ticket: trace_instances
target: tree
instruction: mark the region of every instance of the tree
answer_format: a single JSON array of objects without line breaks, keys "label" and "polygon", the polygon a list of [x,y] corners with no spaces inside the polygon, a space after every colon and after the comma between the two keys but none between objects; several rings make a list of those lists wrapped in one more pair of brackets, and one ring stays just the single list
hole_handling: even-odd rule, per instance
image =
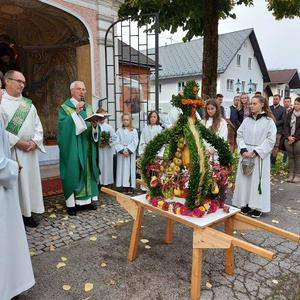
[{"label": "tree", "polygon": [[[203,55],[202,78],[202,96],[214,97],[216,93],[217,73],[218,43],[218,20],[230,17],[235,18],[236,16],[231,12],[236,5],[244,5],[248,6],[253,5],[253,0],[155,0],[125,0],[119,11],[119,16],[124,17],[131,16],[138,21],[139,26],[151,23],[151,18],[145,16],[141,18],[134,17],[143,14],[159,12],[160,16],[160,31],[168,30],[172,33],[175,33],[179,27],[188,32],[183,40],[188,41],[197,36],[203,36]],[[300,0],[266,0],[268,8],[272,12],[276,19],[300,17]]]}]

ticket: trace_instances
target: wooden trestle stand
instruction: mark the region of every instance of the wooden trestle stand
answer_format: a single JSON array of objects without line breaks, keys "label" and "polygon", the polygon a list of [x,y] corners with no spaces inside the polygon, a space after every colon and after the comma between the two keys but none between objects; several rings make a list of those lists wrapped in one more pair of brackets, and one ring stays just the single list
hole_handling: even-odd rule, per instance
[{"label": "wooden trestle stand", "polygon": [[[300,236],[290,232],[262,222],[240,214],[238,208],[230,207],[230,213],[219,212],[213,213],[201,218],[196,218],[178,215],[172,213],[153,206],[147,202],[144,195],[133,197],[128,196],[111,189],[103,187],[101,191],[110,195],[114,196],[119,203],[134,219],[128,255],[128,261],[136,260],[137,256],[140,232],[145,208],[166,218],[166,226],[165,243],[170,244],[173,238],[173,225],[174,221],[184,224],[193,230],[193,247],[192,262],[191,285],[191,299],[196,300],[200,299],[201,285],[203,249],[207,249],[218,248],[225,249],[225,272],[230,275],[234,275],[234,247],[238,247],[261,256],[270,260],[274,258],[274,253],[261,247],[252,244],[234,237],[233,233],[235,229],[249,230],[264,230],[299,243]],[[222,222],[226,223],[224,233],[211,227],[212,226]]]}]

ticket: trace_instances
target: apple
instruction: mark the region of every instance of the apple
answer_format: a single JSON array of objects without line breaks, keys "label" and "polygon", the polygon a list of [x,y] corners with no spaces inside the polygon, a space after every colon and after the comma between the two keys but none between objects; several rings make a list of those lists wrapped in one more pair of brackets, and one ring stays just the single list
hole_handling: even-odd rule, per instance
[{"label": "apple", "polygon": [[182,153],[180,152],[176,152],[175,155],[177,158],[181,158],[182,157]]},{"label": "apple", "polygon": [[174,168],[174,171],[178,172],[176,173],[180,172],[180,168],[177,164]]},{"label": "apple", "polygon": [[179,197],[180,196],[182,192],[180,188],[178,187],[177,186],[174,190],[174,196],[178,196]]},{"label": "apple", "polygon": [[177,159],[177,163],[176,164],[177,166],[181,166],[182,164],[182,160],[181,159]]},{"label": "apple", "polygon": [[181,152],[183,150],[179,148],[178,149],[177,147],[176,152]]},{"label": "apple", "polygon": [[[174,169],[175,165],[175,162],[173,162],[170,164],[170,168],[173,169]],[[174,161],[174,160],[173,159],[173,161]]]},{"label": "apple", "polygon": [[180,137],[178,141],[181,143],[184,143],[185,139],[184,141],[184,137]]},{"label": "apple", "polygon": [[183,149],[184,145],[184,143],[179,142],[177,145],[177,146],[179,149]]},{"label": "apple", "polygon": [[160,170],[162,173],[165,169],[164,166],[160,166]]}]

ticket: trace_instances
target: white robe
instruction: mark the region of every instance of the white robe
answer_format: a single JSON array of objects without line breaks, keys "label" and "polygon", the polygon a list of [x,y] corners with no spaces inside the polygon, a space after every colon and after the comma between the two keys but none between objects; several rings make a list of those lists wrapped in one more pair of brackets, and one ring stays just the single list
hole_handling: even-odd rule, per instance
[{"label": "white robe", "polygon": [[[221,120],[219,128],[217,132],[216,131],[216,135],[222,138],[226,141],[227,141],[228,134],[228,130],[227,123],[225,119],[221,118]],[[209,128],[212,126],[213,120],[211,117],[207,119],[209,120],[202,120],[202,124],[207,128]],[[215,161],[218,161],[219,157],[217,152],[216,153],[215,152],[211,158]],[[216,151],[209,143],[205,141],[204,143],[206,148],[207,149],[212,148]]]},{"label": "white robe", "polygon": [[[273,120],[267,117],[262,117],[256,120],[250,117],[247,117],[240,126],[237,132],[237,143],[239,151],[245,147],[249,152],[255,150],[259,155],[254,159],[255,165],[252,175],[248,176],[243,174],[241,164],[242,159],[240,156],[238,167],[232,204],[238,207],[243,207],[248,204],[250,208],[265,212],[270,212],[271,208],[270,177],[270,153],[271,153],[276,140],[276,126]],[[262,194],[259,194],[258,190],[259,180],[259,165],[262,165],[261,180],[261,186]]]},{"label": "white robe", "polygon": [[[131,187],[136,188],[136,150],[138,146],[139,141],[138,136],[136,129],[129,130],[126,128],[121,128],[116,131],[117,139],[115,147],[117,154],[117,165],[116,186],[118,187],[122,186],[123,187]],[[125,157],[119,153],[121,151],[125,149],[127,149],[132,153],[127,157]]]},{"label": "white robe", "polygon": [[18,168],[18,164],[9,158],[10,154],[9,143],[8,139],[1,121],[1,106],[0,108],[0,250],[0,296],[1,300],[9,300],[19,294],[32,287],[35,283],[24,226],[20,209],[18,198],[17,184]]},{"label": "white robe", "polygon": [[101,186],[102,185],[106,185],[113,184],[114,182],[113,169],[114,171],[113,162],[113,158],[115,151],[114,145],[115,145],[117,138],[116,134],[112,126],[106,123],[102,123],[104,124],[100,124],[101,130],[101,135],[103,131],[104,132],[109,132],[110,134],[110,141],[109,145],[103,148],[99,148],[99,168],[101,172],[100,176],[99,177]]},{"label": "white robe", "polygon": [[144,151],[147,144],[148,143],[157,135],[162,132],[162,127],[159,125],[147,125],[147,126],[143,128],[140,138],[139,146],[138,151],[139,155],[142,155]]},{"label": "white robe", "polygon": [[[8,132],[11,150],[13,159],[19,161],[19,164],[23,167],[19,175],[18,184],[19,199],[22,215],[26,217],[30,217],[32,212],[37,213],[44,213],[44,208],[42,190],[41,179],[39,165],[38,151],[45,152],[43,144],[43,129],[35,107],[33,104],[17,136]],[[8,122],[10,121],[18,107],[22,96],[18,97],[13,97],[4,92],[2,99],[2,107],[8,118]],[[29,152],[22,151],[16,148],[15,145],[20,139],[28,140],[33,140],[39,148]]]}]

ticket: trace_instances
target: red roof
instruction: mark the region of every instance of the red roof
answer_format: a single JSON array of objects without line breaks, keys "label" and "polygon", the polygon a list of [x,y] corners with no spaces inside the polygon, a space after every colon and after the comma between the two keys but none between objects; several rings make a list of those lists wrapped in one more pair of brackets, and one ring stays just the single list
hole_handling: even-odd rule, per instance
[{"label": "red roof", "polygon": [[271,81],[271,83],[289,83],[295,74],[296,72],[297,74],[297,69],[287,69],[283,70],[278,70],[268,71]]}]

